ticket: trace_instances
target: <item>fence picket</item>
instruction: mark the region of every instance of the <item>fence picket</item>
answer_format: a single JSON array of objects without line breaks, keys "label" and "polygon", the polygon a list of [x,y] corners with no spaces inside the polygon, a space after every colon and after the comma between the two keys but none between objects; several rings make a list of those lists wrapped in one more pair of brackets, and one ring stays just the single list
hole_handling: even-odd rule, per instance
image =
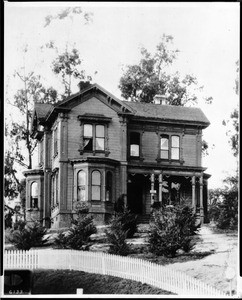
[{"label": "fence picket", "polygon": [[20,269],[26,268],[33,269],[41,268],[46,269],[64,269],[77,270],[100,274],[106,275],[110,275],[138,281],[152,285],[162,289],[176,293],[179,295],[198,295],[221,296],[226,296],[226,293],[218,290],[214,287],[209,286],[207,284],[180,272],[174,270],[167,266],[157,265],[148,261],[141,260],[137,258],[123,257],[111,254],[94,252],[71,250],[35,250],[26,251],[20,250],[6,250],[4,254],[4,263],[5,269],[19,268]]}]

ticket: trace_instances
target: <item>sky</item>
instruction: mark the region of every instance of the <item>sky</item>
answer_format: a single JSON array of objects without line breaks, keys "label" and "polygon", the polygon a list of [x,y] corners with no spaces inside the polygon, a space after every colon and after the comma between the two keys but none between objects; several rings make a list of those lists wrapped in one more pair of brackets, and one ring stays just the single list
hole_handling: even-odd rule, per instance
[{"label": "sky", "polygon": [[[52,39],[60,50],[74,46],[78,49],[83,60],[83,66],[87,73],[93,76],[93,81],[102,86],[117,97],[122,99],[120,91],[118,87],[120,78],[126,65],[138,63],[140,58],[140,48],[144,47],[153,53],[163,34],[173,36],[174,47],[180,50],[178,57],[172,67],[182,75],[189,74],[196,76],[199,84],[204,87],[199,95],[200,99],[197,106],[201,108],[212,124],[204,130],[203,137],[209,144],[209,155],[203,158],[203,166],[207,168],[206,172],[212,175],[209,181],[209,188],[215,188],[221,186],[223,179],[234,172],[236,168],[236,161],[231,151],[226,134],[226,127],[222,125],[223,120],[229,119],[232,111],[239,104],[239,99],[234,90],[236,74],[235,62],[239,59],[239,22],[240,16],[239,3],[231,2],[153,2],[88,2],[68,2],[68,6],[81,6],[84,11],[92,13],[92,20],[89,24],[85,24],[83,14],[77,15],[72,19],[55,20],[48,26],[44,27],[46,15],[54,16],[66,7],[66,2],[5,2],[4,21],[4,74],[5,100],[12,97],[22,83],[13,75],[15,70],[20,70],[25,63],[26,72],[32,70],[41,75],[45,82],[61,89],[58,79],[54,77],[50,67],[53,60],[56,55],[52,50],[45,50],[40,48]],[[6,122],[17,116],[12,107],[5,104],[5,111]],[[202,101],[203,96],[213,96],[213,103],[209,105]],[[28,52],[24,59],[23,48],[28,43]],[[73,92],[77,92],[77,87],[73,87]]]}]

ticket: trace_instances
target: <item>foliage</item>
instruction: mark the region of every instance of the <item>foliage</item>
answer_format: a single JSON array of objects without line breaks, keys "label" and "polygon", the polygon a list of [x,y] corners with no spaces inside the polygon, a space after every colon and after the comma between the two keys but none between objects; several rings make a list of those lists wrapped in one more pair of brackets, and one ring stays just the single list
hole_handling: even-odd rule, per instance
[{"label": "foliage", "polygon": [[[167,95],[168,103],[172,105],[180,105],[182,106],[188,103],[197,103],[197,97],[193,90],[202,90],[202,87],[196,88],[197,84],[197,79],[192,75],[185,75],[183,79],[178,72],[171,74],[168,69],[170,68],[176,58],[179,51],[173,48],[172,49],[173,37],[169,35],[163,35],[161,41],[157,46],[154,54],[149,53],[147,49],[143,48],[141,50],[141,59],[139,63],[135,65],[128,65],[123,75],[120,80],[119,87],[122,93],[122,95],[125,99],[129,99],[133,101],[148,102],[152,102],[155,95],[158,94]],[[210,97],[205,100],[209,103],[213,100]]]},{"label": "foliage", "polygon": [[54,244],[58,247],[62,248],[66,248],[80,250],[88,250],[88,249],[90,245],[90,236],[98,231],[93,223],[93,217],[91,216],[86,216],[83,218],[79,218],[76,220],[72,220],[73,225],[72,226],[68,231],[66,234],[60,232],[54,242]]},{"label": "foliage", "polygon": [[210,219],[214,221],[218,229],[237,229],[238,223],[238,178],[234,177],[226,178],[226,182],[230,182],[230,187],[225,188],[221,189],[210,190],[210,199],[213,201],[209,209],[209,215]]},{"label": "foliage", "polygon": [[110,243],[109,253],[118,255],[123,256],[124,256],[128,255],[129,251],[129,247],[125,240],[126,240],[128,232],[128,230],[124,231],[122,222],[117,218],[115,216],[111,222],[111,224],[110,229],[105,231],[107,238],[108,243]]},{"label": "foliage", "polygon": [[132,238],[137,231],[137,215],[130,213],[129,209],[128,211],[125,207],[124,212],[117,213],[115,217],[112,221],[114,223],[119,223],[119,221],[122,225],[122,228],[124,232],[127,232],[127,238]]},{"label": "foliage", "polygon": [[[64,83],[65,91],[62,97],[65,98],[68,96],[70,96],[71,92],[72,81],[73,79],[77,79],[82,81],[86,79],[85,71],[84,70],[80,68],[82,63],[82,61],[80,58],[79,52],[77,49],[73,48],[70,52],[66,50],[66,51],[58,55],[56,59],[52,62],[52,69],[54,73],[61,76],[63,85]],[[93,79],[89,76],[87,76],[88,81],[90,81]]]},{"label": "foliage", "polygon": [[12,217],[14,214],[15,213],[11,210],[9,210],[9,211],[5,213],[5,229],[8,228],[12,228]]},{"label": "foliage", "polygon": [[82,8],[80,7],[70,7],[63,9],[61,12],[55,15],[50,15],[46,16],[45,20],[45,24],[44,27],[46,27],[50,25],[53,20],[62,20],[68,17],[73,18],[73,16],[83,14],[83,16],[87,23],[91,20],[91,18],[92,14],[87,12],[83,12]]},{"label": "foliage", "polygon": [[31,225],[26,225],[26,223],[21,223],[17,224],[17,229],[15,229],[11,230],[10,235],[8,238],[9,242],[15,245],[17,249],[26,250],[28,250],[33,247],[39,247],[45,245],[48,240],[43,236],[47,233],[47,229],[40,224],[40,223],[36,221]]},{"label": "foliage", "polygon": [[[14,106],[19,114],[23,118],[16,121],[12,120],[11,126],[6,125],[5,132],[5,137],[11,140],[12,146],[5,154],[6,159],[10,159],[15,162],[29,169],[33,168],[32,167],[32,156],[37,145],[37,141],[32,138],[30,129],[31,123],[31,116],[33,108],[34,102],[51,103],[55,103],[57,96],[57,92],[51,87],[45,88],[41,82],[41,77],[31,72],[26,75],[16,71],[14,76],[17,76],[20,80],[23,86],[23,87],[17,90],[13,98],[13,102],[8,100],[8,104]],[[27,155],[22,151],[27,151]]]},{"label": "foliage", "polygon": [[157,255],[162,255],[174,257],[179,249],[189,252],[193,248],[194,244],[192,242],[193,240],[192,235],[196,233],[197,227],[195,224],[196,220],[195,214],[191,207],[180,205],[175,206],[170,206],[162,207],[161,209],[154,212],[154,222],[150,224],[150,228],[149,247],[151,252]]}]

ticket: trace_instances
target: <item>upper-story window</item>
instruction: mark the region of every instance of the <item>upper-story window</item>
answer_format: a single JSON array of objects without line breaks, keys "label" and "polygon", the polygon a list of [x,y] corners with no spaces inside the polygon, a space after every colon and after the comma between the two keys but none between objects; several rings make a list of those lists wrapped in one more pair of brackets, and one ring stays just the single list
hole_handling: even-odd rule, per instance
[{"label": "upper-story window", "polygon": [[104,125],[100,125],[84,124],[84,129],[83,140],[84,144],[83,146],[84,150],[89,151],[104,151],[105,149],[105,129]]},{"label": "upper-story window", "polygon": [[43,164],[44,158],[44,150],[43,147],[44,149],[43,145],[44,143],[43,138],[39,143],[39,165],[41,166]]},{"label": "upper-story window", "polygon": [[140,155],[140,133],[136,132],[131,132],[130,135],[130,156],[133,157],[139,157]]},{"label": "upper-story window", "polygon": [[160,141],[160,158],[163,159],[169,159],[169,136],[165,135],[162,135]]},{"label": "upper-story window", "polygon": [[101,200],[101,173],[98,171],[96,170],[92,172],[91,179],[91,191],[92,195],[91,199],[94,200]]},{"label": "upper-story window", "polygon": [[58,153],[58,132],[57,127],[56,127],[53,132],[53,154],[55,157]]},{"label": "upper-story window", "polygon": [[180,137],[175,135],[170,136],[168,135],[161,135],[160,142],[160,158],[163,159],[179,160],[180,158]]},{"label": "upper-story window", "polygon": [[180,140],[179,136],[171,136],[171,159],[178,160],[179,160],[180,156]]}]

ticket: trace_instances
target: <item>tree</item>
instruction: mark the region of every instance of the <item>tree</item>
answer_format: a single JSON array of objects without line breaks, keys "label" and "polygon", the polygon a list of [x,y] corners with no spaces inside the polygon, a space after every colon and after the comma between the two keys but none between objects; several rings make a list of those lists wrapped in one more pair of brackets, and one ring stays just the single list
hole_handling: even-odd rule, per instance
[{"label": "tree", "polygon": [[[92,78],[91,76],[86,76],[85,72],[81,67],[82,61],[80,58],[79,52],[77,49],[73,48],[70,52],[66,49],[63,53],[59,54],[56,58],[52,63],[52,69],[54,73],[61,76],[61,79],[65,89],[64,93],[61,98],[64,98],[69,97],[72,91],[72,85],[73,79],[75,79],[82,82],[85,81],[89,82],[93,79]],[[78,87],[81,87],[80,83]]]},{"label": "tree", "polygon": [[80,7],[68,7],[64,9],[59,13],[58,13],[55,15],[47,15],[45,19],[45,23],[44,27],[45,27],[49,26],[52,22],[54,20],[62,20],[68,17],[72,20],[75,15],[80,15],[82,14],[87,24],[91,19],[92,14],[89,12],[83,12],[82,8]]},{"label": "tree", "polygon": [[[231,127],[231,129],[228,129],[226,134],[229,138],[229,141],[233,155],[237,158],[239,149],[239,144],[238,146],[239,138],[239,125],[238,120],[239,116],[238,107],[236,107],[232,112],[230,115],[230,119],[228,120],[223,120],[222,124],[225,126]],[[234,86],[235,94],[238,95],[239,93],[239,60],[237,60],[235,64],[236,66],[236,71],[235,88]]]},{"label": "tree", "polygon": [[[170,105],[176,105],[183,106],[189,103],[196,103],[198,99],[193,90],[201,90],[202,87],[197,88],[197,80],[195,76],[191,75],[185,75],[182,79],[178,71],[172,74],[168,71],[177,56],[179,50],[171,48],[173,37],[169,35],[163,35],[160,42],[156,48],[156,52],[152,55],[148,50],[143,47],[141,50],[141,59],[139,63],[134,65],[128,65],[123,75],[120,80],[119,87],[122,93],[122,97],[133,101],[148,102],[146,103],[152,102],[155,95],[158,94],[166,95]],[[205,99],[208,103],[212,101],[211,97]]]}]

